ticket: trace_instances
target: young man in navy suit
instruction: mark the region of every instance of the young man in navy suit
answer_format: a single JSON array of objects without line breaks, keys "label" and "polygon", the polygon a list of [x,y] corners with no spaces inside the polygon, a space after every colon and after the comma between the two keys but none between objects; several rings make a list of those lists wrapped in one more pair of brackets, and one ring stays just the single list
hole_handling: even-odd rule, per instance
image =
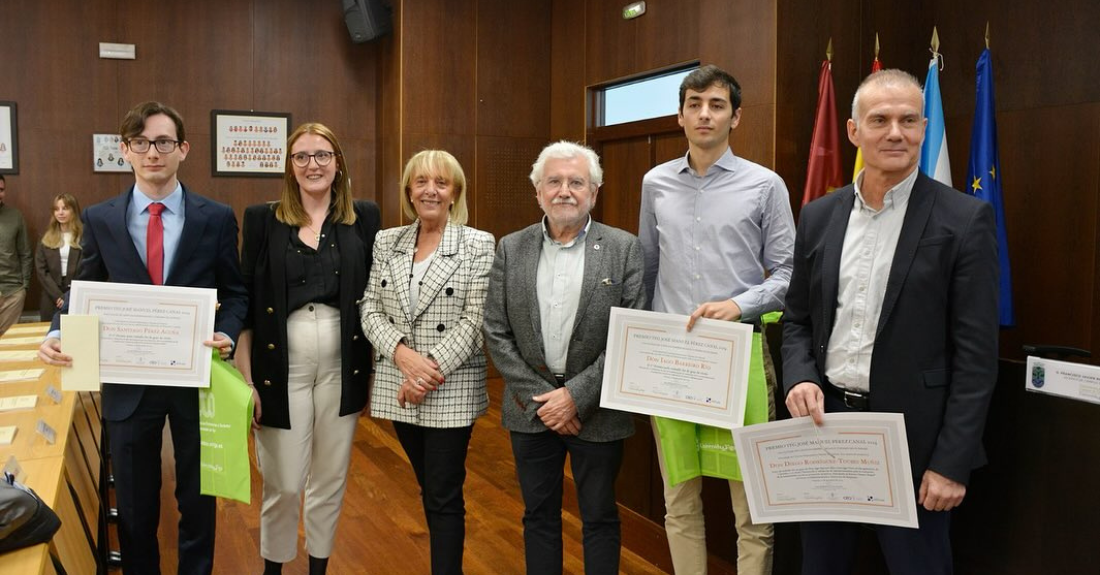
[{"label": "young man in navy suit", "polygon": [[[962,503],[971,470],[985,462],[981,439],[997,373],[997,286],[998,270],[993,212],[991,205],[956,191],[919,173],[918,162],[926,125],[921,88],[915,77],[898,70],[886,70],[870,75],[857,90],[847,127],[850,141],[862,150],[865,166],[853,183],[806,205],[800,215],[784,321],[783,370],[786,404],[793,416],[811,416],[819,425],[825,412],[870,411],[904,413],[914,484],[918,491],[918,529],[873,526],[891,574],[947,575],[953,570],[949,534],[950,510]],[[850,574],[855,558],[859,524],[811,522],[802,524],[803,575]]]},{"label": "young man in navy suit", "polygon": [[[247,305],[247,293],[241,277],[237,248],[238,225],[231,208],[193,193],[179,182],[176,173],[190,150],[179,112],[158,102],[143,102],[129,111],[121,123],[121,152],[134,168],[135,184],[120,196],[90,207],[84,213],[83,262],[75,280],[217,288],[219,305],[213,335],[206,343],[228,358],[242,325]],[[216,510],[214,497],[200,495],[198,392],[195,388],[108,384],[103,384],[102,399],[109,437],[119,516],[119,532],[123,569],[127,575],[161,573],[157,533],[160,505],[162,432],[166,418],[171,429],[176,469],[176,497],[180,513],[178,574],[185,575],[211,574],[213,567]],[[38,356],[49,365],[71,366],[71,357],[62,352],[58,313]],[[62,312],[67,314],[68,294]]]}]

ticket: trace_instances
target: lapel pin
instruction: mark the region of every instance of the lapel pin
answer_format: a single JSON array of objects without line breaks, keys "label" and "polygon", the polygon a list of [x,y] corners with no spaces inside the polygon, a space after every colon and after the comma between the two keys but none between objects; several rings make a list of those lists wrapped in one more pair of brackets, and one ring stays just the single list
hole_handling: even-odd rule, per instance
[{"label": "lapel pin", "polygon": [[598,250],[602,248],[601,247],[599,244],[594,244],[593,248],[594,250]]},{"label": "lapel pin", "polygon": [[603,278],[601,281],[602,285],[609,286],[614,284],[614,283],[611,278]]}]

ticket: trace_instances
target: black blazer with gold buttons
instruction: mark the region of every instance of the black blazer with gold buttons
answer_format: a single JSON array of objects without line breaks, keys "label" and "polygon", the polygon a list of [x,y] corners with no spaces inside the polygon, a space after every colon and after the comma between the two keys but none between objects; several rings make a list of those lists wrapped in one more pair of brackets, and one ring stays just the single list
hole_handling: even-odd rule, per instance
[{"label": "black blazer with gold buttons", "polygon": [[[242,233],[242,273],[250,295],[250,304],[244,327],[252,330],[251,368],[253,381],[262,401],[262,425],[286,429],[290,428],[287,383],[289,364],[287,346],[287,317],[292,310],[287,309],[286,268],[285,254],[294,228],[278,221],[275,216],[276,202],[247,207],[244,215]],[[357,200],[354,206],[357,218],[353,225],[335,225],[340,254],[340,291],[342,388],[340,416],[361,411],[368,400],[372,355],[370,345],[359,326],[358,301],[368,282],[375,236],[380,227],[380,213],[376,203]]]}]

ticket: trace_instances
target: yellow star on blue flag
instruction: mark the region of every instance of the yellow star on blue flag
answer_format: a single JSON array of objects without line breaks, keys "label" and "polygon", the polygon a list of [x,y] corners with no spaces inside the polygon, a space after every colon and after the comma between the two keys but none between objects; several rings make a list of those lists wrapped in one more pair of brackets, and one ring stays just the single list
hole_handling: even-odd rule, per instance
[{"label": "yellow star on blue flag", "polygon": [[[1001,183],[997,176],[999,157],[996,128],[992,65],[990,52],[988,48],[981,53],[976,66],[977,76],[976,105],[967,173],[967,181],[973,182],[967,191],[972,195],[991,203],[995,212],[999,267],[999,319],[1002,326],[1015,326],[1011,280]],[[986,182],[980,174],[990,174],[991,179]]]}]

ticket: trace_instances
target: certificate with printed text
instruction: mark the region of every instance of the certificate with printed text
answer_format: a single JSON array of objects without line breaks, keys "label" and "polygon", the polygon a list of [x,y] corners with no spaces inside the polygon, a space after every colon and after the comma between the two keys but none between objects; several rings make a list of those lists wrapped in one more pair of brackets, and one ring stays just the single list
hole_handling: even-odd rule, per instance
[{"label": "certificate with printed text", "polygon": [[769,523],[815,521],[841,521],[918,528],[916,503],[903,415],[892,413],[826,413],[824,426],[816,426],[809,416],[740,428],[733,431],[753,523]]},{"label": "certificate with printed text", "polygon": [[[100,378],[103,383],[136,384],[184,387],[209,387],[211,350],[202,343],[213,335],[217,294],[215,289],[97,282],[73,281],[71,288],[69,313],[99,316],[99,342]],[[81,345],[80,337],[71,342],[62,331],[63,350]]]},{"label": "certificate with printed text", "polygon": [[753,330],[750,325],[733,322],[699,319],[691,332],[686,332],[687,316],[612,307],[610,315],[600,407],[670,418],[729,429],[739,427],[743,424]]}]

